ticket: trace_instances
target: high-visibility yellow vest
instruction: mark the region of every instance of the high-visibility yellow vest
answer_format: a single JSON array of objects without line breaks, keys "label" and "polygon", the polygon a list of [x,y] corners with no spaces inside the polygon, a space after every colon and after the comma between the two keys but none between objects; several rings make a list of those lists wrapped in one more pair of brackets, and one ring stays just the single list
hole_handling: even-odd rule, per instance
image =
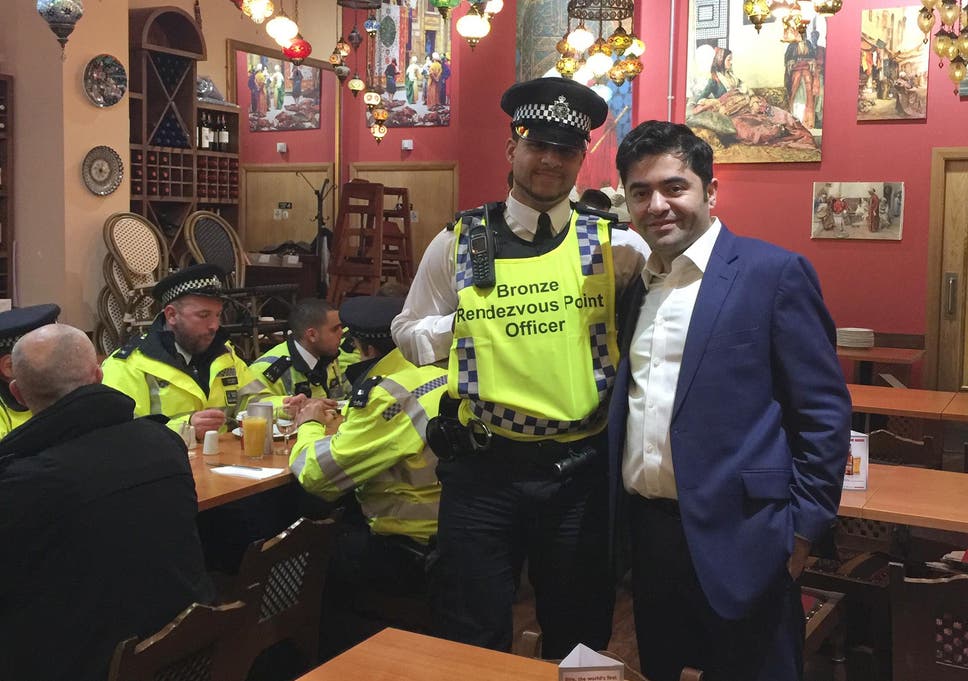
[{"label": "high-visibility yellow vest", "polygon": [[21,408],[16,408],[7,402],[6,398],[0,393],[0,438],[5,437],[10,431],[28,421],[33,415],[29,409]]},{"label": "high-visibility yellow vest", "polygon": [[404,535],[425,544],[436,532],[440,488],[435,471],[437,459],[425,442],[426,422],[437,415],[440,398],[446,387],[446,370],[433,365],[418,367],[407,361],[396,348],[372,366],[363,385],[367,391],[364,406],[354,406],[355,399],[344,410],[345,419],[334,436],[327,436],[321,423],[307,422],[300,426],[296,443],[291,453],[290,468],[307,491],[332,501],[353,489],[373,532],[382,535]]},{"label": "high-visibility yellow vest", "polygon": [[234,418],[240,407],[240,392],[258,390],[258,385],[244,361],[238,357],[231,343],[226,341],[222,352],[212,362],[209,373],[208,395],[184,369],[149,356],[142,352],[140,345],[148,337],[143,337],[116,351],[102,363],[103,383],[124,393],[135,400],[135,415],[163,414],[169,418],[169,427],[177,431],[197,411],[212,408],[222,409],[228,418]]},{"label": "high-visibility yellow vest", "polygon": [[604,406],[613,381],[618,357],[615,321],[615,293],[609,222],[594,215],[573,211],[571,221],[559,244],[549,252],[530,257],[497,258],[494,263],[496,286],[489,288],[474,287],[467,233],[485,220],[480,212],[469,214],[455,227],[458,242],[455,250],[458,305],[454,319],[454,338],[449,357],[449,394],[462,399],[459,414],[462,423],[478,418],[493,432],[517,440],[577,440],[599,431],[605,426]]},{"label": "high-visibility yellow vest", "polygon": [[318,382],[313,380],[305,373],[308,369],[302,356],[294,345],[296,341],[292,337],[274,347],[253,362],[249,367],[254,379],[260,385],[255,393],[248,392],[242,396],[243,406],[251,401],[269,402],[276,406],[281,406],[284,398],[308,390],[312,399],[327,397],[329,393],[328,387],[341,382],[335,361],[326,365],[324,374]]}]

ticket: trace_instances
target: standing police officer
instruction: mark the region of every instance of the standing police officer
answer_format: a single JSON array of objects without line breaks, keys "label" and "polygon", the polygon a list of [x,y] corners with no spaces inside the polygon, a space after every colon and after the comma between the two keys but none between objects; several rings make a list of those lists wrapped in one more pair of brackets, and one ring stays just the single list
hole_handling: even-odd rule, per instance
[{"label": "standing police officer", "polygon": [[13,377],[11,354],[14,344],[25,334],[42,326],[55,323],[60,313],[60,308],[55,304],[44,304],[14,309],[0,313],[0,438],[5,437],[10,431],[28,421],[32,416],[31,410],[17,400],[9,390],[9,383]]},{"label": "standing police officer", "polygon": [[442,486],[434,601],[439,636],[505,651],[511,648],[513,595],[522,561],[527,556],[547,657],[562,658],[578,643],[604,649],[610,637],[614,590],[609,568],[604,412],[616,365],[615,294],[641,272],[648,250],[638,234],[612,229],[613,215],[571,205],[567,199],[583,161],[590,130],[605,122],[606,103],[587,87],[566,78],[543,78],[514,85],[505,92],[500,106],[513,118],[505,153],[512,167],[513,183],[507,200],[467,212],[432,241],[424,256],[403,312],[394,320],[393,335],[405,356],[418,365],[449,358],[448,394],[454,401],[441,407],[451,413],[450,452],[437,451]]},{"label": "standing police officer", "polygon": [[221,269],[211,264],[198,264],[187,267],[164,278],[153,288],[152,295],[163,308],[145,335],[133,339],[103,362],[104,383],[135,399],[135,415],[162,414],[170,418],[168,426],[178,431],[186,422],[194,426],[197,439],[201,441],[206,431],[224,429],[226,417],[234,417],[242,394],[249,391],[258,391],[261,385],[253,379],[244,361],[237,356],[226,332],[219,327],[222,305]]}]

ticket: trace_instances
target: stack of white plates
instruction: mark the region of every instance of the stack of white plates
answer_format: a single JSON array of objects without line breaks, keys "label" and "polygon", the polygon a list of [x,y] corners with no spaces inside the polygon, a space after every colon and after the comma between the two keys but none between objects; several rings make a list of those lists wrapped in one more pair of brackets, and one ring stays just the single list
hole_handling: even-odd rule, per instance
[{"label": "stack of white plates", "polygon": [[874,344],[874,333],[872,329],[862,328],[846,327],[836,329],[837,345],[845,347],[862,348],[872,347]]}]

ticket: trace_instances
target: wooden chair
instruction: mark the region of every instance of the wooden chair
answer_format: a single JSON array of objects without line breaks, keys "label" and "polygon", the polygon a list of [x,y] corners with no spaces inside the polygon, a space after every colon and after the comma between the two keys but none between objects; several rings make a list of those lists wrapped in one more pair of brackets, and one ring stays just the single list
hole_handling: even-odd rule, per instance
[{"label": "wooden chair", "polygon": [[338,523],[332,519],[313,521],[302,518],[280,534],[268,540],[253,543],[243,556],[233,598],[248,593],[247,602],[252,604],[241,634],[238,650],[248,658],[249,666],[263,651],[284,640],[291,640],[305,657],[308,667],[316,664],[319,640],[318,632],[322,593],[332,545],[337,533]]},{"label": "wooden chair", "polygon": [[197,604],[188,607],[158,633],[140,642],[134,637],[118,644],[110,665],[108,681],[155,681],[161,679],[168,681],[244,681],[247,670],[239,650],[238,636],[248,607],[241,600],[215,607]]},{"label": "wooden chair", "polygon": [[234,228],[218,214],[210,211],[197,211],[187,216],[183,225],[183,236],[190,253],[195,262],[215,264],[222,269],[226,276],[226,284],[230,289],[245,286],[245,274],[246,260],[241,242]]},{"label": "wooden chair", "polygon": [[968,677],[968,575],[936,578],[915,578],[907,576],[903,564],[891,563],[890,570],[891,618],[893,630],[893,681],[962,681]]},{"label": "wooden chair", "polygon": [[414,263],[412,247],[411,213],[412,207],[409,198],[409,192],[407,188],[399,187],[384,187],[384,197],[394,204],[392,208],[384,208],[383,215],[383,261],[385,266],[390,265],[398,271],[398,280],[404,284],[411,284],[414,274]]},{"label": "wooden chair", "polygon": [[97,303],[98,321],[94,336],[94,340],[97,351],[103,354],[108,355],[123,344],[127,340],[128,332],[125,322],[123,305],[110,286],[103,286],[99,294]]},{"label": "wooden chair", "polygon": [[804,648],[804,657],[816,654],[824,643],[829,641],[832,648],[831,659],[833,663],[834,681],[846,681],[846,638],[847,624],[846,607],[843,602],[844,594],[836,592],[825,591],[802,586],[801,591],[801,600],[806,621]]},{"label": "wooden chair", "polygon": [[344,184],[340,193],[340,203],[333,239],[333,249],[329,271],[331,284],[329,298],[333,305],[338,306],[346,295],[371,295],[376,293],[383,278],[384,188],[382,184],[356,179]]},{"label": "wooden chair", "polygon": [[869,433],[869,452],[870,460],[879,463],[911,466],[942,470],[943,455],[941,449],[937,447],[934,437],[923,435],[921,440],[915,440],[900,436],[886,430],[880,429]]}]

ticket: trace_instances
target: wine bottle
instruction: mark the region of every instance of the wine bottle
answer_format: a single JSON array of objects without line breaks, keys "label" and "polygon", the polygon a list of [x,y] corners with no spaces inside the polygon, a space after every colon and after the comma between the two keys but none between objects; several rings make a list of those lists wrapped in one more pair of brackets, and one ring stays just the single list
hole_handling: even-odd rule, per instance
[{"label": "wine bottle", "polygon": [[201,148],[207,150],[211,148],[211,130],[207,113],[202,113]]},{"label": "wine bottle", "polygon": [[229,146],[230,142],[230,134],[227,124],[223,113],[220,117],[219,126],[220,126],[219,135],[219,146],[221,151],[226,152],[230,150]]}]

